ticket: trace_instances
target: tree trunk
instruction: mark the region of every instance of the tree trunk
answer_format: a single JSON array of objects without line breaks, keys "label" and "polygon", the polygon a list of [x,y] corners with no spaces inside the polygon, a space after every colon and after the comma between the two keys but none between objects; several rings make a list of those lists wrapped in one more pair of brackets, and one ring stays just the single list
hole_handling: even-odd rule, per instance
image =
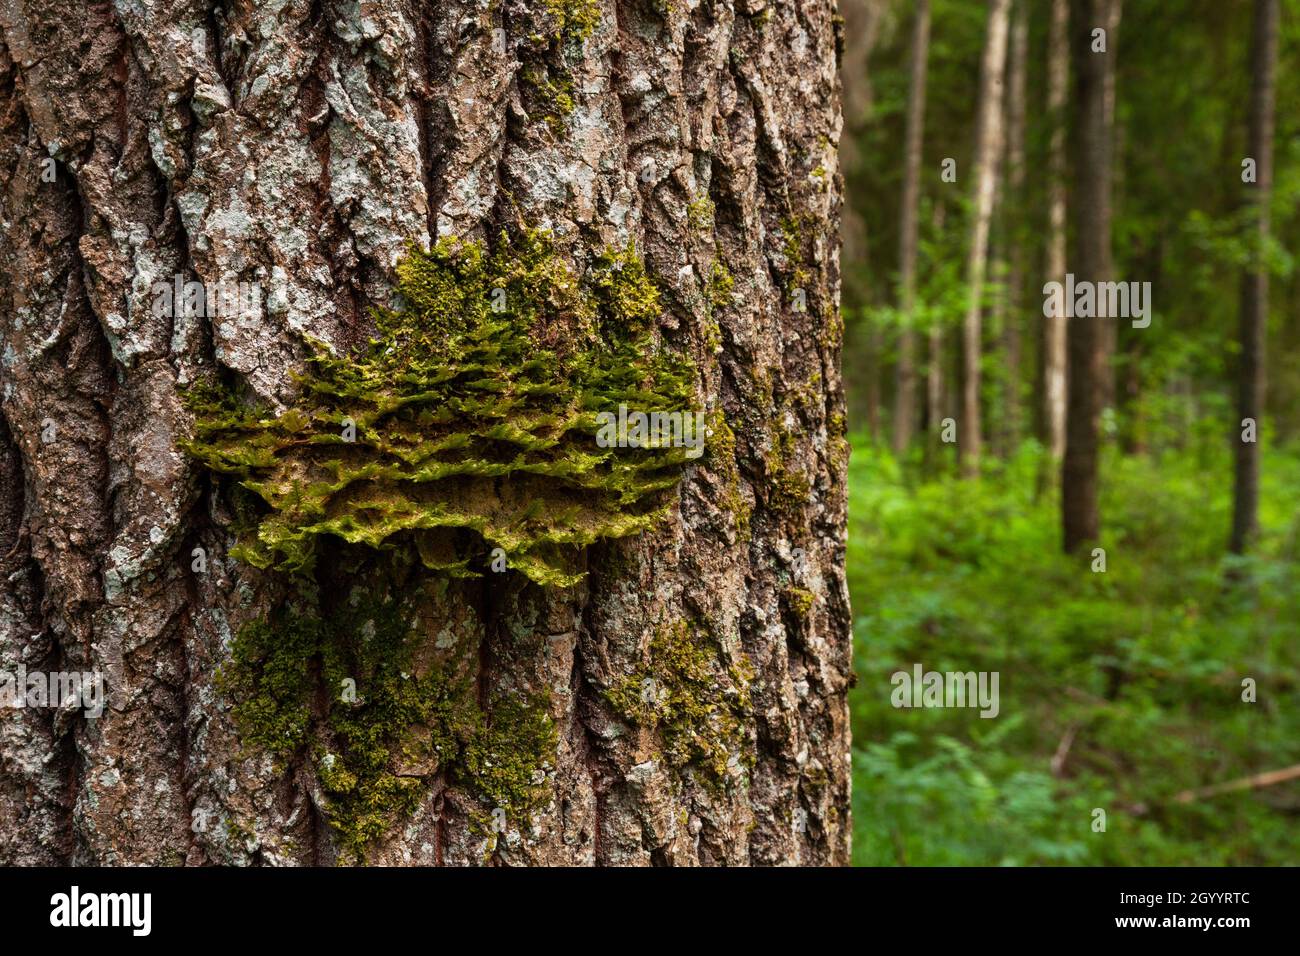
[{"label": "tree trunk", "polygon": [[[1101,0],[1098,15],[1107,32],[1107,50],[1104,56],[1104,121],[1108,160],[1107,211],[1108,217],[1113,220],[1115,212],[1115,182],[1118,177],[1116,166],[1118,156],[1118,133],[1115,121],[1116,101],[1116,66],[1118,47],[1118,35],[1122,11],[1122,0]],[[1102,365],[1101,400],[1103,409],[1116,408],[1116,363],[1119,321],[1117,317],[1108,316],[1096,320],[1099,324],[1100,344],[1104,357]],[[1107,277],[1113,269],[1108,237],[1107,256]]]},{"label": "tree trunk", "polygon": [[914,326],[915,278],[917,252],[919,192],[924,122],[926,76],[930,19],[928,0],[917,0],[911,46],[911,72],[905,134],[905,167],[900,213],[900,299],[902,326],[900,333],[893,435],[895,454],[903,454],[911,443],[917,411],[916,335]]},{"label": "tree trunk", "polygon": [[1025,180],[1026,86],[1028,35],[1028,12],[1026,3],[1019,3],[1014,11],[1008,69],[1007,109],[1008,119],[1006,188],[1003,198],[1007,227],[1005,231],[1008,264],[1002,337],[1005,383],[1003,419],[1001,432],[1003,453],[1008,456],[1015,454],[1021,435],[1021,378],[1024,266],[1025,252],[1020,230]]},{"label": "tree trunk", "polygon": [[[946,400],[944,385],[943,322],[936,319],[930,326],[928,334],[926,381],[926,447],[927,465],[932,471],[937,464],[942,430],[942,420],[945,416]],[[932,230],[936,239],[942,235],[946,216],[946,207],[940,195],[934,203],[932,213]]]},{"label": "tree trunk", "polygon": [[[1048,234],[1046,267],[1047,281],[1064,283],[1066,270],[1066,203],[1067,199],[1066,136],[1066,113],[1069,69],[1068,32],[1069,0],[1052,0],[1048,47],[1047,92],[1047,108],[1051,125],[1048,166]],[[1043,376],[1043,415],[1046,442],[1054,460],[1059,461],[1064,454],[1067,404],[1067,315],[1045,315],[1042,354]]]},{"label": "tree trunk", "polygon": [[[845,177],[852,177],[862,166],[862,134],[871,119],[874,99],[870,59],[887,15],[888,0],[841,0],[837,7],[844,19],[843,32],[847,42],[838,68],[842,88],[843,132],[840,141],[839,165]],[[875,253],[876,236],[868,231],[863,209],[845,201],[841,215],[841,260],[853,266],[841,277],[847,315],[877,303],[891,270],[876,268]],[[845,389],[852,402],[847,415],[852,422],[865,423],[874,442],[878,433],[881,398],[878,334],[869,319],[856,319],[845,347]]]},{"label": "tree trunk", "polygon": [[[1240,339],[1238,413],[1235,431],[1235,464],[1234,505],[1230,547],[1233,553],[1245,553],[1258,531],[1259,465],[1258,431],[1264,408],[1266,339],[1269,281],[1264,254],[1270,231],[1269,209],[1273,174],[1274,82],[1277,55],[1279,6],[1277,0],[1256,0],[1252,49],[1252,75],[1248,153],[1255,161],[1255,183],[1247,186],[1253,222],[1254,261],[1243,273],[1240,310]],[[1245,441],[1243,435],[1247,418],[1254,422],[1254,441]]]},{"label": "tree trunk", "polygon": [[958,451],[963,474],[969,477],[978,474],[981,449],[980,397],[982,346],[981,302],[988,259],[989,234],[995,194],[998,159],[1002,142],[1003,73],[1005,68],[1010,0],[990,0],[985,43],[981,67],[974,157],[972,219],[966,272],[968,303],[963,325],[963,371],[961,417]]},{"label": "tree trunk", "polygon": [[[844,575],[846,453],[840,373],[837,29],[832,5],[561,3],[488,4],[297,0],[271,4],[152,0],[130,3],[0,0],[0,385],[0,666],[102,672],[107,683],[104,713],[28,708],[0,726],[0,864],[306,864],[360,861],[396,864],[842,864],[848,862],[850,619]],[[663,349],[692,363],[695,399],[714,425],[703,455],[668,494],[669,516],[646,532],[578,550],[586,575],[576,586],[540,586],[516,571],[459,578],[334,538],[307,583],[234,560],[228,552],[247,520],[247,497],[180,450],[193,425],[181,392],[216,373],[242,400],[279,413],[299,400],[314,340],[355,357],[377,332],[372,308],[394,305],[395,267],[409,248],[453,236],[497,247],[534,229],[547,230],[565,274],[588,278],[603,250],[634,250],[659,289],[651,332]],[[331,794],[361,784],[340,779],[325,721],[327,652],[295,661],[275,642],[269,653],[308,674],[302,744],[281,760],[245,736],[227,672],[250,627],[290,611],[337,619],[370,594],[402,603],[413,681],[454,661],[478,729],[454,761],[438,748],[414,760],[404,725],[366,754],[372,772],[403,799],[345,835]],[[264,305],[231,319],[184,313],[172,321],[150,308],[156,283],[254,280],[268,291]],[[620,690],[662,664],[657,647],[685,633],[675,646],[683,727],[664,715],[639,720]],[[504,814],[484,780],[538,797],[525,811]],[[570,339],[580,315],[560,312],[540,351]],[[362,651],[379,626],[370,618],[339,639]],[[511,724],[525,698],[544,701],[527,726]],[[357,677],[361,708],[386,690]]]},{"label": "tree trunk", "polygon": [[[1110,165],[1110,140],[1106,106],[1108,61],[1115,53],[1108,40],[1105,52],[1093,52],[1093,29],[1106,27],[1108,0],[1080,0],[1075,32],[1078,63],[1077,121],[1078,143],[1075,173],[1078,216],[1075,281],[1108,282],[1111,268]],[[1099,443],[1107,358],[1103,325],[1106,320],[1077,317],[1068,324],[1069,363],[1067,441],[1062,471],[1062,499],[1063,541],[1066,552],[1074,552],[1098,537],[1100,526],[1098,506]]]}]

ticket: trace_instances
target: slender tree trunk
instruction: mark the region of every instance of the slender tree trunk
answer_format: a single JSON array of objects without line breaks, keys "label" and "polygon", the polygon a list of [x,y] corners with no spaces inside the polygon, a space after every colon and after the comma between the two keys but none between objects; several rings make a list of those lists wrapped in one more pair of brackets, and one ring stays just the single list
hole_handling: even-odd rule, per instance
[{"label": "slender tree trunk", "polygon": [[[844,120],[839,157],[844,176],[852,176],[860,167],[861,133],[871,117],[873,94],[871,81],[870,58],[884,21],[888,0],[840,0],[839,10],[843,17],[844,52],[839,64]],[[851,202],[845,202],[841,217],[841,260],[853,266],[844,274],[844,296],[848,309],[874,303],[880,298],[881,276],[890,275],[890,270],[876,269],[875,235],[868,232],[862,209]],[[878,434],[881,399],[879,347],[867,322],[855,326],[845,353],[847,390],[853,402],[849,417],[860,426],[864,421],[874,441]]]},{"label": "slender tree trunk", "polygon": [[[598,5],[292,1],[278,3],[0,1],[0,446],[0,664],[104,673],[108,708],[97,718],[66,710],[26,709],[0,725],[0,864],[331,863],[341,858],[313,736],[287,763],[266,758],[241,735],[219,673],[244,626],[285,605],[304,606],[368,587],[411,601],[417,663],[457,655],[491,730],[475,760],[544,793],[535,810],[493,833],[476,824],[496,809],[469,777],[396,749],[378,758],[412,803],[385,818],[363,858],[389,864],[842,864],[848,862],[850,620],[843,568],[845,513],[837,231],[841,194],[835,10],[829,0],[769,6],[762,18],[727,0],[700,7],[608,0]],[[278,410],[296,399],[309,335],[348,355],[375,334],[369,307],[391,305],[395,266],[408,246],[453,236],[487,241],[528,228],[547,229],[566,266],[581,276],[604,250],[634,248],[660,291],[655,338],[693,363],[696,399],[716,423],[703,457],[686,470],[664,522],[636,537],[591,545],[580,585],[542,588],[514,572],[464,580],[423,571],[385,577],[340,540],[310,592],[228,555],[241,515],[235,495],[178,449],[191,426],[179,390],[214,368],[247,399]],[[689,656],[730,690],[706,767],[696,737],[673,748],[660,725],[629,720],[610,695],[653,662],[652,643],[690,621]],[[151,288],[178,275],[193,281],[258,280],[268,292],[264,307],[233,321],[152,312]],[[534,764],[510,764],[510,700],[539,694],[553,737]],[[732,296],[704,295],[705,277],[726,275]]]},{"label": "slender tree trunk", "polygon": [[[1245,553],[1258,530],[1259,466],[1258,428],[1264,411],[1266,338],[1269,283],[1264,254],[1270,231],[1269,209],[1273,172],[1274,101],[1279,7],[1277,0],[1256,0],[1252,49],[1252,74],[1248,154],[1255,162],[1255,183],[1246,187],[1253,220],[1255,258],[1243,275],[1240,310],[1240,337],[1238,421],[1236,426],[1234,504],[1230,549],[1235,553]],[[1243,440],[1247,419],[1254,423],[1254,441]]]},{"label": "slender tree trunk", "polygon": [[1006,62],[1010,0],[990,0],[984,51],[981,64],[973,179],[973,206],[967,265],[968,304],[963,326],[963,368],[961,420],[958,448],[963,474],[970,477],[978,474],[982,443],[980,413],[982,342],[981,302],[988,261],[989,234],[995,195],[998,161],[1003,135],[1003,75]]},{"label": "slender tree trunk", "polygon": [[[934,466],[937,462],[946,398],[944,388],[943,326],[936,318],[929,328],[926,379],[926,402],[927,438],[926,447],[930,467]],[[937,240],[942,235],[947,207],[939,196],[934,203],[932,214],[932,231]]]},{"label": "slender tree trunk", "polygon": [[929,0],[917,0],[911,47],[911,72],[905,134],[905,165],[900,214],[900,303],[903,323],[900,333],[893,435],[895,452],[902,455],[911,443],[917,410],[916,335],[914,325],[919,193],[924,122],[926,75],[930,21]]},{"label": "slender tree trunk", "polygon": [[[1066,204],[1067,200],[1066,127],[1069,67],[1068,29],[1069,9],[1068,0],[1052,0],[1048,45],[1047,108],[1051,125],[1048,165],[1048,231],[1046,265],[1047,280],[1064,283],[1066,270]],[[1045,315],[1042,354],[1043,376],[1043,415],[1046,443],[1055,461],[1062,459],[1065,448],[1067,397],[1067,315]]]},{"label": "slender tree trunk", "polygon": [[[1106,134],[1110,182],[1108,186],[1108,215],[1112,221],[1115,214],[1115,187],[1119,137],[1115,121],[1116,111],[1116,67],[1122,6],[1122,0],[1100,0],[1099,17],[1107,32],[1107,49],[1104,62],[1104,122]],[[1117,317],[1108,316],[1096,320],[1099,324],[1100,344],[1103,354],[1101,390],[1102,409],[1116,408],[1116,363],[1119,321]],[[1108,278],[1112,270],[1108,238],[1107,273]]]},{"label": "slender tree trunk", "polygon": [[[1093,52],[1093,30],[1107,26],[1107,0],[1079,0],[1075,28],[1075,53],[1078,65],[1077,117],[1078,143],[1075,168],[1078,224],[1075,281],[1109,282],[1111,264],[1110,245],[1110,140],[1106,112],[1108,60],[1115,55],[1108,38],[1105,52]],[[1099,443],[1107,358],[1102,321],[1095,318],[1073,318],[1068,326],[1069,365],[1067,442],[1062,471],[1062,497],[1063,541],[1066,552],[1074,552],[1098,537],[1100,526],[1098,503]]]},{"label": "slender tree trunk", "polygon": [[1007,110],[1008,118],[1006,187],[1002,204],[1005,211],[1008,270],[1007,274],[1002,348],[1004,361],[1005,391],[1002,430],[1002,450],[1008,456],[1014,454],[1020,440],[1022,424],[1021,393],[1022,333],[1025,266],[1025,251],[1019,228],[1025,183],[1026,82],[1028,53],[1028,12],[1026,2],[1016,4],[1013,20],[1008,70]]}]

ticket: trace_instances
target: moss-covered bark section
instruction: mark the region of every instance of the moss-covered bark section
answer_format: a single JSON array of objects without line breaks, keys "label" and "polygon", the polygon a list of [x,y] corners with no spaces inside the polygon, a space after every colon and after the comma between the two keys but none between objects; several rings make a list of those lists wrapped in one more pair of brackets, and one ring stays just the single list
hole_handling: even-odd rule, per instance
[{"label": "moss-covered bark section", "polygon": [[654,729],[661,735],[664,755],[674,768],[694,768],[710,788],[723,788],[734,767],[753,764],[753,753],[746,747],[745,730],[750,704],[749,687],[754,674],[747,660],[728,661],[708,629],[683,619],[660,628],[651,640],[643,668],[619,680],[605,695],[618,714],[638,726]]},{"label": "moss-covered bark section", "polygon": [[[359,355],[339,357],[314,340],[307,374],[299,377],[301,398],[279,414],[242,403],[236,394],[208,383],[187,393],[196,424],[186,450],[214,471],[235,476],[267,506],[233,555],[257,567],[306,573],[314,565],[319,539],[328,536],[377,549],[413,542],[428,567],[457,576],[477,576],[496,553],[539,585],[571,585],[580,578],[576,550],[599,540],[637,535],[663,517],[666,491],[679,482],[689,450],[658,434],[634,448],[598,446],[599,416],[625,406],[639,412],[691,414],[694,377],[690,363],[656,344],[652,324],[660,311],[658,292],[632,249],[602,251],[580,276],[555,252],[545,234],[528,233],[512,242],[504,236],[491,252],[478,243],[443,240],[428,252],[414,248],[397,269],[399,306],[375,312],[379,335]],[[457,532],[471,532],[476,546],[465,547]]]},{"label": "moss-covered bark section", "polygon": [[483,831],[525,818],[546,797],[556,749],[556,732],[543,697],[500,697],[481,706],[464,660],[430,658],[414,607],[397,600],[363,599],[358,589],[344,606],[326,615],[304,608],[287,608],[243,627],[232,645],[230,662],[220,675],[219,686],[233,702],[232,714],[245,747],[274,755],[282,764],[306,760],[322,791],[324,815],[335,832],[340,858],[345,862],[365,862],[367,848],[413,812],[437,776],[464,784],[481,802],[476,817]]}]

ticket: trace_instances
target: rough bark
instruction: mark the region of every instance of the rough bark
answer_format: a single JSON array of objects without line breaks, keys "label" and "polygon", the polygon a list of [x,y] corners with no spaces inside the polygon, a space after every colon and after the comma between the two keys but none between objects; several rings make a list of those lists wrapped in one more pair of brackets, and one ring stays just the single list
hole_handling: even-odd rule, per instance
[{"label": "rough bark", "polygon": [[929,0],[917,0],[911,43],[911,68],[905,131],[904,177],[900,205],[899,301],[902,321],[898,344],[897,383],[894,413],[893,446],[896,454],[902,454],[911,443],[917,411],[916,333],[914,328],[915,280],[917,254],[919,201],[930,19]]},{"label": "rough bark", "polygon": [[[1108,43],[1105,52],[1092,52],[1092,29],[1107,26],[1108,0],[1080,0],[1074,23],[1078,81],[1076,101],[1078,140],[1075,169],[1078,221],[1075,269],[1076,281],[1103,282],[1111,278],[1111,226],[1110,203],[1111,162],[1110,135],[1106,107],[1108,62],[1114,55],[1114,48]],[[1098,503],[1099,442],[1108,357],[1103,329],[1104,320],[1093,318],[1073,318],[1068,325],[1069,368],[1067,441],[1062,470],[1062,500],[1063,542],[1066,552],[1074,552],[1098,537],[1100,526]]]},{"label": "rough bark", "polygon": [[978,95],[976,143],[973,153],[973,198],[966,274],[968,303],[963,324],[963,370],[961,416],[958,450],[963,474],[972,476],[978,473],[982,443],[981,415],[982,307],[983,288],[987,269],[989,237],[1000,153],[1003,139],[1003,93],[1010,0],[990,0]]},{"label": "rough bark", "polygon": [[[1274,101],[1279,7],[1277,0],[1256,0],[1251,60],[1252,70],[1248,155],[1256,161],[1255,184],[1247,186],[1256,259],[1242,274],[1239,326],[1240,350],[1238,373],[1238,421],[1235,427],[1235,461],[1234,504],[1230,548],[1235,554],[1245,553],[1258,530],[1259,470],[1258,428],[1264,411],[1266,342],[1269,284],[1268,269],[1262,257],[1270,234],[1269,208],[1273,176]],[[1242,440],[1243,420],[1256,422],[1256,441]]]},{"label": "rough bark", "polygon": [[[576,270],[597,249],[635,245],[663,294],[661,340],[696,361],[701,405],[724,414],[736,437],[687,469],[666,524],[637,538],[591,547],[584,584],[548,590],[521,579],[380,582],[386,590],[423,589],[426,650],[465,646],[479,692],[546,692],[558,742],[545,767],[547,802],[496,839],[472,826],[483,797],[440,767],[420,772],[420,804],[373,843],[367,861],[406,864],[838,864],[848,862],[849,611],[843,569],[845,514],[837,230],[841,195],[836,24],[831,3],[465,3],[208,0],[0,0],[0,383],[0,652],[4,664],[103,671],[109,706],[97,720],[67,710],[8,711],[0,725],[0,863],[335,863],[340,853],[310,761],[281,764],[244,747],[217,677],[242,626],[288,600],[282,580],[229,559],[235,517],[227,492],[178,449],[189,427],[179,389],[212,368],[273,409],[292,401],[311,335],[345,354],[374,334],[370,308],[391,302],[395,265],[408,245],[453,236],[493,241],[502,229],[546,228]],[[667,759],[658,733],[622,720],[605,693],[641,666],[658,627],[687,615],[706,624],[729,663],[753,667],[741,749],[722,787]],[[258,280],[268,292],[263,309],[238,321],[158,317],[150,308],[152,285],[178,274],[197,281]],[[711,311],[701,290],[718,262],[732,275],[734,295]],[[586,9],[598,15],[584,38],[557,22]],[[319,573],[322,593],[339,585],[341,559]],[[57,181],[42,181],[42,157],[57,160]],[[192,572],[193,548],[206,550],[207,573]]]},{"label": "rough bark", "polygon": [[[1066,144],[1066,114],[1069,69],[1068,48],[1069,0],[1052,0],[1049,29],[1047,77],[1047,109],[1051,125],[1048,165],[1048,229],[1046,263],[1047,281],[1065,282],[1067,244],[1066,225],[1067,183]],[[1054,314],[1044,317],[1042,357],[1043,377],[1043,418],[1046,443],[1054,459],[1059,461],[1064,454],[1067,404],[1067,316]]]}]

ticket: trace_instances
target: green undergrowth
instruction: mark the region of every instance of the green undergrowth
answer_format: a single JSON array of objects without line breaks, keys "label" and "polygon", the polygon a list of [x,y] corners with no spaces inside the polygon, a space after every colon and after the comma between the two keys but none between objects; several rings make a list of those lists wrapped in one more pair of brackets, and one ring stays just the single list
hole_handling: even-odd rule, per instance
[{"label": "green undergrowth", "polygon": [[[1095,571],[1092,553],[1070,558],[1060,552],[1059,504],[1054,487],[1036,494],[1041,455],[1032,444],[1008,463],[991,463],[979,480],[910,477],[889,454],[859,439],[851,462],[848,572],[854,612],[857,685],[852,692],[855,862],[874,865],[1191,865],[1288,864],[1300,857],[1299,791],[1294,783],[1179,802],[1175,795],[1300,763],[1300,647],[1293,636],[1300,616],[1300,518],[1300,452],[1265,449],[1261,495],[1262,536],[1252,558],[1225,555],[1231,512],[1231,451],[1216,438],[1215,442],[1128,458],[1111,451],[1101,471],[1105,572]],[[990,720],[968,709],[894,709],[891,675],[919,663],[928,671],[1000,672],[1000,713]],[[1243,701],[1243,679],[1256,682],[1257,701]],[[1106,832],[1093,832],[1097,809],[1106,811]]]},{"label": "green undergrowth", "polygon": [[[602,448],[597,445],[598,412],[615,412],[621,404],[645,412],[687,412],[693,408],[694,369],[688,361],[658,345],[653,327],[660,310],[659,293],[632,249],[603,251],[580,276],[557,254],[545,233],[530,233],[512,242],[503,236],[492,251],[477,243],[442,240],[429,252],[414,247],[397,269],[400,307],[375,311],[378,335],[360,354],[339,356],[314,339],[297,402],[278,413],[243,403],[236,394],[209,381],[195,386],[185,396],[196,423],[185,450],[215,472],[232,476],[264,506],[232,554],[256,567],[310,573],[323,537],[380,549],[413,544],[428,568],[454,576],[477,576],[498,547],[514,569],[541,585],[569,586],[581,578],[579,550],[597,541],[636,535],[663,518],[689,451],[652,438],[636,448]],[[467,531],[478,546],[463,546]]]},{"label": "green undergrowth", "polygon": [[512,820],[524,819],[548,794],[547,775],[553,764],[557,735],[544,697],[499,697],[481,709],[464,659],[420,659],[423,643],[397,602],[361,601],[327,615],[284,609],[267,619],[246,624],[232,644],[230,660],[219,675],[219,688],[236,701],[232,713],[243,744],[285,760],[309,760],[326,798],[325,810],[345,862],[363,862],[367,847],[416,809],[435,774],[442,772],[481,797],[484,821],[499,807]]}]

